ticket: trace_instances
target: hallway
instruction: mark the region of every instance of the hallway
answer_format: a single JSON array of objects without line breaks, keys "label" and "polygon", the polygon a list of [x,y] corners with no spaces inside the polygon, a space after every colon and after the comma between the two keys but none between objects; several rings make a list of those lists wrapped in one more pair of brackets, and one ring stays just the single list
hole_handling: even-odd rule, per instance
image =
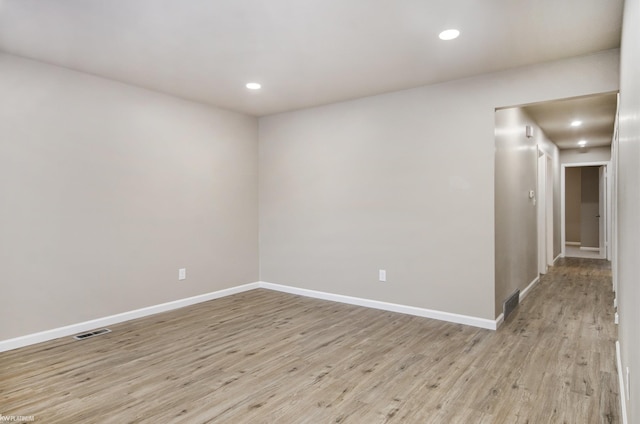
[{"label": "hallway", "polygon": [[615,342],[617,338],[617,328],[614,322],[613,298],[610,263],[604,260],[580,258],[562,258],[541,277],[540,283],[529,296],[525,298],[514,314],[498,333],[508,331],[517,337],[511,343],[522,344],[522,352],[525,358],[520,376],[535,373],[541,381],[539,390],[531,400],[536,405],[534,415],[528,415],[529,422],[606,423],[621,423],[615,356]]}]

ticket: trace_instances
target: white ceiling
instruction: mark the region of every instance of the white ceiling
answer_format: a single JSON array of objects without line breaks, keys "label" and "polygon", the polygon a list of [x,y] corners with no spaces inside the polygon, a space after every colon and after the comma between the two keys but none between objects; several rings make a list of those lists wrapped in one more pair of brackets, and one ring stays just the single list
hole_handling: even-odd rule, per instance
[{"label": "white ceiling", "polygon": [[[560,149],[578,148],[578,141],[587,140],[587,147],[607,146],[611,144],[614,131],[615,116],[617,108],[617,93],[612,93],[534,104],[523,108],[542,129],[550,140],[554,142]],[[579,127],[572,127],[571,122],[576,120],[583,121]]]},{"label": "white ceiling", "polygon": [[[619,46],[623,0],[0,0],[0,50],[168,93],[217,106],[256,115],[263,115],[423,85],[539,62],[586,54]],[[437,36],[440,30],[457,27],[462,33],[456,41],[442,42]],[[250,81],[262,82],[263,90],[251,93],[243,86]]]}]

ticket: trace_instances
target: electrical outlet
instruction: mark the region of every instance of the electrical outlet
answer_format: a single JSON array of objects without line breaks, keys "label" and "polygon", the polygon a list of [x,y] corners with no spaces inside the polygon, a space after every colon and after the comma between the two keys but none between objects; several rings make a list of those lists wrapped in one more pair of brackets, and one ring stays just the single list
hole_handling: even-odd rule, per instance
[{"label": "electrical outlet", "polygon": [[186,268],[180,268],[178,274],[178,279],[181,280],[185,280],[186,278]]},{"label": "electrical outlet", "polygon": [[380,269],[379,272],[379,281],[382,282],[386,282],[386,270]]}]

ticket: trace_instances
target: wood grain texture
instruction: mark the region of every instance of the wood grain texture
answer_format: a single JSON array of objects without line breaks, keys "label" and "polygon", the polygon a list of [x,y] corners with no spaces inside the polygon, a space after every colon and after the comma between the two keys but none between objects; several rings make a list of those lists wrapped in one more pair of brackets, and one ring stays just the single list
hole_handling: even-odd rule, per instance
[{"label": "wood grain texture", "polygon": [[65,338],[0,354],[0,413],[4,415],[36,415],[37,422],[58,423],[426,423],[619,423],[619,404],[616,373],[611,278],[608,262],[588,259],[564,259],[547,274],[497,332],[411,316],[318,300],[260,289],[112,326],[112,333],[82,341]]}]

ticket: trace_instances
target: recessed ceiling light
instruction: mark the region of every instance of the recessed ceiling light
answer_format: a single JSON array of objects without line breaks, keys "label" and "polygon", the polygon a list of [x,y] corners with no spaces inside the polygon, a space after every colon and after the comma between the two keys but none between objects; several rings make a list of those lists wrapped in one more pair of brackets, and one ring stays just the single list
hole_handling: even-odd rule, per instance
[{"label": "recessed ceiling light", "polygon": [[250,89],[251,90],[257,90],[261,88],[261,84],[255,82],[251,82],[246,84],[246,88]]},{"label": "recessed ceiling light", "polygon": [[582,121],[578,120],[573,120],[575,121],[572,121],[570,125],[573,127],[577,127],[582,125]]},{"label": "recessed ceiling light", "polygon": [[586,140],[580,140],[578,143],[578,145],[582,147],[586,146],[587,142]]},{"label": "recessed ceiling light", "polygon": [[439,38],[442,40],[452,40],[456,38],[460,35],[460,31],[456,29],[450,29],[443,31],[439,34]]}]

